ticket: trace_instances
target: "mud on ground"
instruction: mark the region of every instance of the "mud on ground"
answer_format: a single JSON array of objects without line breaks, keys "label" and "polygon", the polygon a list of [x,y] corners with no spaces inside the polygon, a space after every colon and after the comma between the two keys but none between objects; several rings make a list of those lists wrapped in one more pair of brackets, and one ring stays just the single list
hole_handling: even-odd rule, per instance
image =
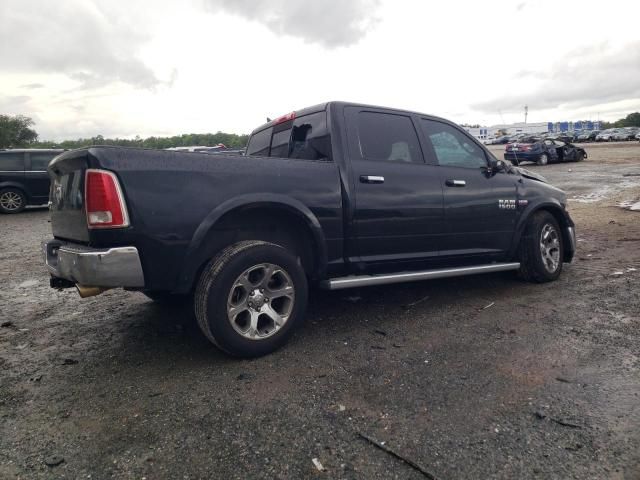
[{"label": "mud on ground", "polygon": [[[305,326],[285,349],[264,358],[243,362],[223,356],[203,338],[192,319],[182,311],[158,307],[140,294],[114,291],[82,301],[73,291],[51,291],[40,256],[39,242],[50,235],[47,210],[34,209],[20,215],[0,217],[0,400],[0,478],[397,478],[425,478],[425,474],[362,438],[363,433],[438,478],[640,478],[640,214],[616,206],[640,198],[640,144],[586,145],[590,159],[580,164],[529,166],[569,192],[571,213],[577,225],[579,253],[556,283],[541,285],[523,283],[509,273],[336,292],[314,292]],[[327,471],[321,473],[311,460],[315,457]]]}]

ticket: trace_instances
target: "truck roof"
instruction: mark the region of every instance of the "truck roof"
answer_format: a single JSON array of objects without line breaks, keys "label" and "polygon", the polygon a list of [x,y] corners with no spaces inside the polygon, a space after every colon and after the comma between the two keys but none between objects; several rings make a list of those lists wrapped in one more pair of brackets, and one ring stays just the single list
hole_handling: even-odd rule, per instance
[{"label": "truck roof", "polygon": [[251,135],[270,127],[282,121],[283,118],[293,114],[296,118],[297,117],[314,113],[326,110],[331,106],[350,106],[370,108],[378,110],[386,110],[394,112],[423,115],[430,118],[452,124],[450,120],[440,117],[415,111],[396,108],[379,106],[354,102],[336,101],[327,102],[296,110],[263,124],[252,131]]}]

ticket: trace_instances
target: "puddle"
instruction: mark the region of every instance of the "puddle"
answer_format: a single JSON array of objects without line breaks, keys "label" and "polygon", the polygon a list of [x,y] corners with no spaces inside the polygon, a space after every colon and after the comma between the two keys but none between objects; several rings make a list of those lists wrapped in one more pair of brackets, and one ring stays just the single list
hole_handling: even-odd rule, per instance
[{"label": "puddle", "polygon": [[624,209],[630,210],[633,211],[640,211],[640,200],[634,200],[632,201],[627,201],[619,203],[618,206]]},{"label": "puddle", "polygon": [[[620,190],[636,187],[640,187],[640,182],[628,180],[624,180],[616,185],[606,185],[588,193],[571,197],[570,200],[582,203],[595,203],[607,199]],[[640,210],[639,202],[633,205],[639,210]]]}]

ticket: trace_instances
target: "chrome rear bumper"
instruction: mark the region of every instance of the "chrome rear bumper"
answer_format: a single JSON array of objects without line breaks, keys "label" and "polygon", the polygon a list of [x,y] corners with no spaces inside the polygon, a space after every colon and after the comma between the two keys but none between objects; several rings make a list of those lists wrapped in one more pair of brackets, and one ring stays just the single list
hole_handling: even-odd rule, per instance
[{"label": "chrome rear bumper", "polygon": [[137,248],[133,247],[121,247],[102,249],[97,249],[81,245],[62,242],[58,240],[42,241],[42,249],[45,262],[50,273],[53,277],[65,279],[80,285],[96,287],[120,287],[139,288],[144,287],[144,276]]}]

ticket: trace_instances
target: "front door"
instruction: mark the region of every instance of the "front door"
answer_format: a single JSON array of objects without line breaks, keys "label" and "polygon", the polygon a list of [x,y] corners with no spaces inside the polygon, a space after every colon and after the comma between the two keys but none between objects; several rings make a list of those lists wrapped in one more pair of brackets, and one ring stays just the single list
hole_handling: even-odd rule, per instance
[{"label": "front door", "polygon": [[518,212],[516,194],[517,176],[504,173],[491,173],[488,167],[488,159],[486,153],[467,133],[456,127],[440,121],[422,118],[420,123],[428,154],[434,157],[440,167],[440,179],[444,194],[444,230],[442,240],[441,257],[457,258],[463,263],[476,263],[503,257],[509,249],[515,229]]},{"label": "front door", "polygon": [[347,118],[350,163],[355,199],[353,222],[356,238],[356,260],[372,267],[392,263],[397,270],[397,262],[405,262],[406,268],[425,267],[437,259],[439,252],[439,236],[442,232],[443,208],[442,190],[437,166],[425,162],[413,117],[388,111],[357,107],[349,107],[344,111]]}]

